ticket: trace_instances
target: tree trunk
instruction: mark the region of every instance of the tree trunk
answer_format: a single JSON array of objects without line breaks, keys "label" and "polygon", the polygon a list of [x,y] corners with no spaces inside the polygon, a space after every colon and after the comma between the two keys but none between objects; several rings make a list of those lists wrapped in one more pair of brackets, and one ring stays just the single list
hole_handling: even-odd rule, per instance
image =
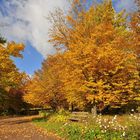
[{"label": "tree trunk", "polygon": [[69,111],[72,111],[70,112],[74,111],[74,107],[73,104],[70,104],[69,109]]},{"label": "tree trunk", "polygon": [[97,114],[97,108],[95,104],[91,110],[91,114],[92,112],[93,116],[96,116]]}]

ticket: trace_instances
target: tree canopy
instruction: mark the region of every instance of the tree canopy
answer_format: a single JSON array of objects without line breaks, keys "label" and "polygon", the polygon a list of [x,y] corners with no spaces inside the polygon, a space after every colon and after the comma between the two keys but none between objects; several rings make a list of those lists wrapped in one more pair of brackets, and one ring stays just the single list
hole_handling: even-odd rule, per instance
[{"label": "tree canopy", "polygon": [[2,113],[4,111],[8,112],[9,111],[15,112],[20,110],[25,104],[22,99],[23,93],[23,87],[25,80],[26,74],[24,73],[19,72],[18,68],[17,68],[12,59],[12,57],[22,57],[21,51],[25,50],[24,49],[24,45],[22,43],[8,42],[3,38],[1,36],[0,41],[0,113]]},{"label": "tree canopy", "polygon": [[114,9],[111,1],[107,1],[94,5],[94,4],[87,8],[84,2],[78,0],[74,0],[71,5],[71,9],[66,16],[62,10],[57,9],[55,13],[52,13],[50,19],[53,24],[52,28],[50,30],[50,41],[57,50],[56,54],[49,57],[43,62],[41,70],[37,71],[26,87],[27,93],[24,99],[30,103],[42,106],[48,105],[55,108],[64,107],[79,109],[81,110],[90,108],[96,105],[100,111],[104,110],[106,108],[123,108],[136,101],[140,97],[139,88],[139,29],[138,18],[134,15],[129,22],[128,20],[125,11],[117,13]]}]

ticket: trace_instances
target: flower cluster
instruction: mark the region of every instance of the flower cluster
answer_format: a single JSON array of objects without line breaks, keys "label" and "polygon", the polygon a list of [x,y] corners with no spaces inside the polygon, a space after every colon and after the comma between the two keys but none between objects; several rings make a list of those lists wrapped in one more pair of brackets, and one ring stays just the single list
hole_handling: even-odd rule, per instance
[{"label": "flower cluster", "polygon": [[[114,132],[117,131],[115,132],[120,132],[120,137],[125,137],[128,131],[128,130],[133,128],[134,129],[136,125],[136,123],[140,124],[140,114],[134,114],[126,115],[125,120],[122,119],[124,119],[124,115],[123,118],[120,116],[116,115],[113,117],[109,117],[111,116],[106,117],[100,114],[95,118],[94,116],[93,118],[95,121],[96,125],[98,125],[101,130],[102,133],[106,133],[114,131]],[[131,129],[130,131],[132,131]]]}]

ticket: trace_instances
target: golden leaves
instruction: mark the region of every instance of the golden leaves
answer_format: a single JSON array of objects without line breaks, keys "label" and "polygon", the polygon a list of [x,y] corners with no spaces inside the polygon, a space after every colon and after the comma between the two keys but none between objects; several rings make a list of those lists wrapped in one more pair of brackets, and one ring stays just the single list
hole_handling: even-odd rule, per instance
[{"label": "golden leaves", "polygon": [[20,74],[17,69],[16,66],[13,61],[10,57],[11,55],[17,57],[22,57],[22,55],[20,53],[24,48],[23,44],[16,44],[15,42],[11,42],[6,46],[4,46],[0,45],[0,55],[1,53],[0,58],[0,84],[2,88],[6,88],[6,87],[19,85],[24,74]]},{"label": "golden leaves", "polygon": [[[35,98],[42,94],[47,98],[40,98],[40,102],[42,101],[51,106],[53,102],[57,106],[61,105],[65,107],[66,103],[70,106],[73,105],[77,108],[83,109],[86,105],[90,105],[104,103],[104,108],[108,105],[111,107],[115,107],[122,106],[134,100],[135,96],[139,96],[138,90],[139,76],[137,60],[137,56],[134,44],[138,44],[137,40],[133,40],[132,37],[135,33],[128,29],[128,24],[123,12],[119,13],[115,13],[111,2],[106,1],[96,6],[91,6],[91,8],[84,10],[85,7],[82,7],[83,2],[82,4],[79,0],[72,3],[71,11],[66,17],[59,13],[58,19],[53,20],[58,24],[54,24],[52,31],[50,35],[52,43],[57,46],[58,49],[64,46],[65,50],[54,55],[50,57],[44,61],[42,69],[38,73],[40,74],[35,74],[39,79],[38,85],[34,84],[34,88],[39,88],[40,89]],[[40,86],[42,85],[46,88],[40,88]],[[35,79],[33,79],[33,83],[35,83]],[[65,104],[61,104],[61,102],[65,102]],[[77,6],[80,6],[78,11]],[[32,88],[29,90],[32,91]]]},{"label": "golden leaves", "polygon": [[8,42],[7,49],[8,53],[13,56],[16,57],[21,57],[22,58],[23,57],[22,54],[19,53],[24,50],[24,45],[21,43],[18,44],[14,42],[10,42],[9,44]]}]

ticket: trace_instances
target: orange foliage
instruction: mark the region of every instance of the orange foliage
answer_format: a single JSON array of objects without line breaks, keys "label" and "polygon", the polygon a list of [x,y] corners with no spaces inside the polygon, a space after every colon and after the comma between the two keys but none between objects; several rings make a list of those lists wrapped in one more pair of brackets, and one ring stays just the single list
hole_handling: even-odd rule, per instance
[{"label": "orange foliage", "polygon": [[[32,87],[27,87],[29,91],[25,99],[31,102],[38,100],[39,104],[44,106],[45,104],[49,103],[49,106],[55,100],[58,106],[62,105],[63,101],[65,101],[64,107],[68,103],[69,107],[73,106],[79,109],[83,109],[90,105],[91,108],[94,105],[100,106],[102,104],[101,110],[109,106],[111,108],[120,108],[129,104],[136,100],[136,98],[140,96],[139,89],[139,75],[136,49],[139,43],[139,37],[136,36],[137,29],[135,26],[135,20],[132,20],[132,28],[128,30],[129,24],[126,19],[127,18],[124,12],[116,13],[110,1],[106,1],[102,3],[95,6],[93,5],[88,9],[85,8],[85,3],[75,0],[72,4],[72,8],[67,16],[64,15],[62,11],[58,10],[56,11],[56,15],[53,13],[51,19],[54,23],[52,28],[50,31],[50,40],[57,49],[59,49],[57,54],[50,57],[45,61],[44,61],[42,69],[36,74],[29,85]],[[135,36],[135,40],[131,37]],[[45,68],[44,66],[48,66]]]}]

